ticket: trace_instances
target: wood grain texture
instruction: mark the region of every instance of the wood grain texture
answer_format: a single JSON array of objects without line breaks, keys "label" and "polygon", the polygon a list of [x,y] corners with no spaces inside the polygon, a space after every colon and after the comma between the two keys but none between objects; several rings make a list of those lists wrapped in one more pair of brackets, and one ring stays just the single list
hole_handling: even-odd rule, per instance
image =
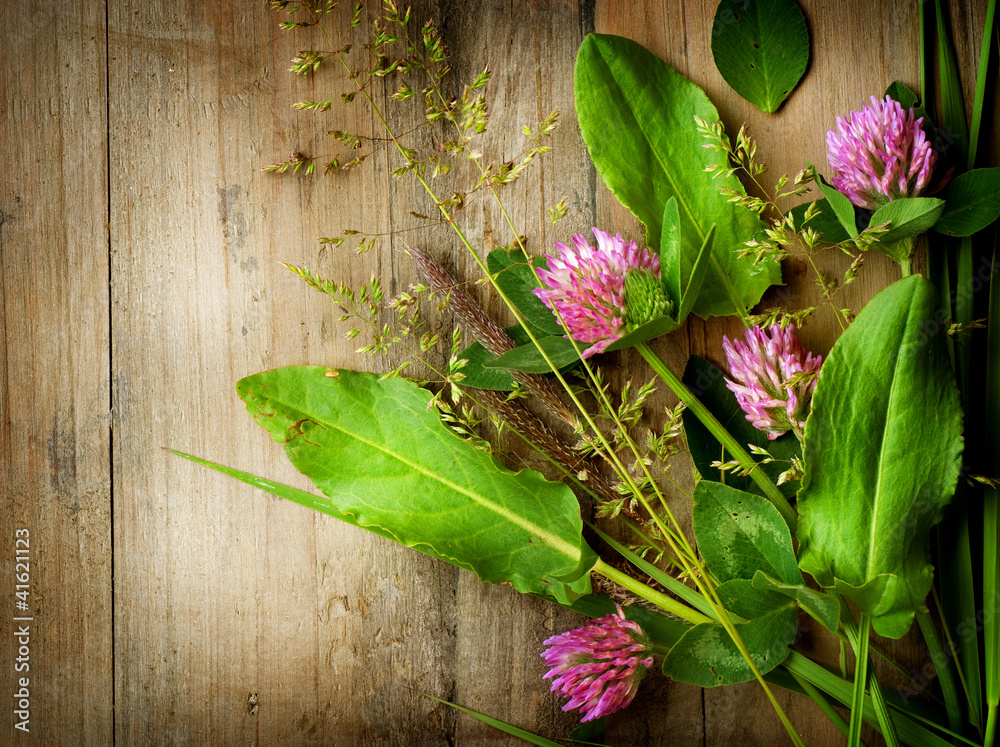
[{"label": "wood grain texture", "polygon": [[[180,449],[300,487],[310,487],[248,416],[234,392],[236,379],[268,368],[306,363],[387,371],[400,360],[356,354],[335,306],[280,266],[287,261],[356,286],[375,274],[392,295],[417,279],[405,248],[418,244],[471,283],[480,275],[448,226],[414,230],[435,205],[414,180],[391,177],[400,160],[388,145],[375,143],[363,167],[324,178],[266,175],[260,167],[298,153],[321,157],[343,153],[326,130],[382,136],[380,121],[359,99],[347,106],[336,99],[352,86],[344,71],[328,64],[315,79],[294,77],[286,69],[298,50],[331,45],[314,30],[285,33],[264,1],[116,0],[65,3],[31,0],[1,9],[6,55],[0,57],[0,143],[6,166],[0,185],[0,430],[3,448],[2,547],[12,549],[14,528],[31,528],[33,605],[38,667],[33,709],[45,729],[25,744],[112,743],[133,744],[507,745],[516,742],[419,694],[426,691],[553,738],[568,736],[576,722],[542,680],[541,639],[579,624],[580,617],[287,503],[170,456],[161,447]],[[526,142],[522,130],[558,108],[562,117],[549,154],[502,194],[512,223],[536,253],[594,224],[641,240],[641,225],[611,197],[590,165],[573,116],[572,68],[579,41],[590,31],[625,35],[643,43],[706,90],[731,134],[748,122],[772,177],[801,168],[807,159],[825,168],[825,134],[833,121],[897,79],[918,87],[916,3],[803,0],[814,56],[801,85],[774,117],[761,114],[727,87],[712,62],[710,40],[715,3],[650,0],[484,0],[472,3],[420,0],[413,9],[417,24],[435,17],[450,53],[454,96],[488,65],[491,125],[482,142],[486,162],[516,157]],[[704,691],[650,676],[627,714],[609,719],[608,743],[622,745],[768,745],[785,743],[784,732],[756,684]],[[720,336],[740,332],[738,321],[697,320],[654,346],[678,372],[693,352],[721,362]],[[482,252],[511,242],[511,229],[492,199],[477,194],[459,214],[461,228]],[[971,97],[986,3],[949,3],[967,97]],[[809,700],[783,692],[778,698],[810,745],[839,745],[843,739]],[[838,303],[857,310],[899,271],[880,255],[869,255],[859,281],[845,290]],[[792,259],[784,269],[788,288],[772,291],[763,304],[814,305],[819,297],[805,264]],[[391,102],[392,82],[374,82],[369,91],[396,132],[408,132],[421,114],[420,102]],[[386,233],[364,256],[316,242],[346,229]],[[826,309],[802,330],[805,343],[825,354],[839,330]],[[614,381],[652,376],[636,353],[624,352],[605,359]],[[805,622],[799,650],[834,664],[837,648]],[[909,669],[925,668],[921,644],[913,637],[884,646]],[[328,20],[334,43],[362,46],[367,30],[348,31],[346,7]],[[0,689],[11,692],[12,639],[2,637]],[[323,115],[294,111],[294,100],[330,98],[335,108]],[[475,173],[464,163],[434,185],[447,194]],[[482,286],[469,286],[500,319],[510,316]],[[545,211],[566,197],[568,216],[553,228]],[[849,259],[827,253],[820,269],[842,273]],[[5,548],[0,571],[6,585],[14,567]],[[673,508],[689,522],[687,498],[676,495]],[[445,315],[432,323],[447,334],[453,321]],[[423,130],[409,136],[424,146],[432,142]],[[678,461],[676,475],[689,475],[690,463]],[[996,138],[981,152],[997,157]],[[516,464],[542,465],[523,453]]]},{"label": "wood grain texture", "polygon": [[[110,487],[110,404],[109,391],[105,44],[104,5],[98,2],[60,3],[41,0],[0,6],[0,45],[0,150],[4,160],[0,180],[0,539],[3,620],[0,639],[0,689],[4,694],[0,739],[4,744],[65,743],[70,734],[76,744],[109,744],[112,733],[112,673]],[[28,530],[30,586],[26,611],[15,608],[15,539],[17,530]],[[22,677],[27,677],[30,705],[29,734],[15,728],[13,708]],[[25,626],[29,635],[14,637]]]}]

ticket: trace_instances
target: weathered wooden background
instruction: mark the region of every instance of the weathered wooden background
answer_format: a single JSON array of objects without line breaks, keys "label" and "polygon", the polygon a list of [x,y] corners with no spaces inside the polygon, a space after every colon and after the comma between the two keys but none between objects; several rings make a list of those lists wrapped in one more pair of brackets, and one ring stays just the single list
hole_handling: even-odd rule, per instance
[{"label": "weathered wooden background", "polygon": [[[272,367],[307,363],[387,370],[392,361],[355,355],[334,307],[279,266],[285,260],[355,284],[376,272],[394,292],[416,279],[404,242],[418,243],[465,274],[469,264],[448,232],[398,233],[361,258],[315,242],[345,228],[400,232],[432,209],[410,182],[391,179],[394,157],[380,149],[357,171],[312,179],[261,173],[261,166],[294,153],[330,153],[329,128],[377,135],[377,122],[359,102],[318,117],[291,110],[295,100],[337,98],[348,82],[333,69],[310,82],[285,72],[297,50],[319,44],[309,34],[284,33],[265,0],[26,0],[0,3],[0,330],[0,431],[3,450],[0,561],[0,743],[79,744],[445,745],[507,744],[509,739],[420,695],[419,691],[454,700],[550,737],[567,736],[574,723],[541,679],[540,640],[578,623],[577,617],[224,478],[165,453],[161,447],[176,448],[305,487],[276,445],[247,417],[233,387],[239,377]],[[762,116],[728,89],[711,61],[710,35],[715,3],[668,0],[487,0],[464,2],[419,2],[417,20],[436,17],[450,50],[456,88],[490,65],[491,158],[501,160],[522,148],[521,128],[557,108],[563,113],[553,152],[505,194],[516,225],[537,252],[594,224],[641,239],[636,221],[610,197],[590,166],[572,115],[572,67],[581,37],[594,29],[641,41],[707,90],[731,132],[748,121],[775,176],[824,159],[824,132],[842,115],[897,79],[918,87],[918,2],[804,0],[814,53],[805,80],[777,116]],[[706,691],[649,678],[630,712],[610,720],[611,744],[772,745],[786,737],[756,685]],[[691,352],[718,359],[720,339],[732,321],[696,321],[656,346],[678,368]],[[986,2],[952,2],[949,9],[970,99]],[[29,615],[31,734],[14,730],[14,617]],[[810,701],[783,693],[780,700],[810,745],[838,744],[842,739]],[[477,198],[463,212],[468,233],[486,248],[510,241],[494,205]],[[15,609],[13,549],[17,529],[31,532],[31,597],[27,612]],[[897,271],[874,255],[842,304],[858,308]],[[803,331],[806,342],[825,353],[835,337],[832,317],[822,313]],[[816,298],[805,270],[789,262],[785,275],[806,305]],[[620,355],[617,369],[649,378],[637,355]],[[569,216],[553,229],[546,209],[566,196]],[[404,105],[393,115],[400,126],[418,109]],[[905,659],[919,658],[905,642],[893,648]],[[830,255],[826,266],[843,269],[845,258]]]}]

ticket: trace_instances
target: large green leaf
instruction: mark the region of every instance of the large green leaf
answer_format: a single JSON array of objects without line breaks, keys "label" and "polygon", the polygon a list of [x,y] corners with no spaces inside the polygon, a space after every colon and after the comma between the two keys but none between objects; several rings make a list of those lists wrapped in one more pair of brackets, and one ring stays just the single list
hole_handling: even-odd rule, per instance
[{"label": "large green leaf", "polygon": [[958,176],[948,189],[944,211],[934,226],[934,230],[947,235],[960,237],[969,236],[990,225],[1000,217],[1000,168],[985,168],[972,170]]},{"label": "large green leaf", "polygon": [[961,463],[963,417],[945,346],[945,332],[936,319],[937,290],[922,276],[911,276],[890,286],[873,299],[835,345],[823,366],[805,433],[805,476],[799,495],[800,567],[814,576],[823,587],[837,587],[871,616],[877,633],[897,639],[909,629],[915,611],[922,608],[932,580],[928,534],[955,490]]},{"label": "large green leaf", "polygon": [[485,582],[510,582],[518,591],[541,593],[565,602],[590,592],[589,572],[598,558],[582,539],[582,522],[576,498],[565,484],[549,482],[534,470],[510,471],[443,425],[430,404],[430,393],[403,379],[381,380],[372,374],[315,367],[289,367],[252,375],[236,385],[250,415],[281,444],[295,467],[310,478],[350,522],[477,573]]},{"label": "large green leaf", "polygon": [[809,60],[809,36],[804,16],[794,0],[722,0],[717,8],[712,29],[712,50],[716,65],[723,78],[738,94],[765,113],[774,113],[789,95],[804,74]]},{"label": "large green leaf", "polygon": [[694,531],[699,551],[704,558],[707,566],[717,579],[724,582],[736,579],[752,579],[758,570],[787,584],[800,584],[803,578],[797,566],[789,529],[777,509],[765,498],[740,491],[720,483],[703,480],[695,486],[693,516]]},{"label": "large green leaf", "polygon": [[[748,422],[734,395],[724,384],[725,373],[703,358],[692,356],[689,360],[682,380],[720,422],[740,443],[766,449],[776,461],[760,466],[771,479],[776,481],[779,475],[790,468],[792,459],[800,455],[799,441],[790,432],[773,441],[768,439],[766,433],[755,428]],[[715,436],[689,411],[685,410],[683,420],[685,435],[694,464],[703,479],[724,483],[746,492],[761,494],[761,489],[752,479],[733,472],[726,472],[711,466],[713,462],[723,462],[733,457],[727,456]],[[798,482],[788,481],[778,487],[787,498],[793,496],[797,490]]]},{"label": "large green leaf", "polygon": [[897,198],[877,209],[872,216],[869,225],[875,226],[890,222],[889,230],[880,237],[880,244],[884,245],[922,234],[931,228],[942,214],[945,204],[943,200],[926,197]]},{"label": "large green leaf", "polygon": [[780,281],[780,267],[775,263],[755,264],[752,257],[740,259],[735,250],[764,227],[761,221],[747,210],[730,203],[718,190],[724,186],[743,192],[737,177],[713,179],[703,169],[713,164],[728,168],[724,155],[702,147],[705,142],[695,125],[695,115],[713,123],[719,114],[701,89],[637,43],[620,37],[590,34],[584,39],[577,57],[575,73],[576,108],[581,132],[597,170],[613,194],[645,224],[648,246],[656,250],[661,239],[664,209],[671,196],[677,200],[681,225],[681,240],[693,244],[696,256],[713,223],[717,223],[712,262],[693,311],[699,316],[726,315],[739,311],[729,293],[735,294],[743,306],[753,306],[769,286]]},{"label": "large green leaf", "polygon": [[[753,589],[750,579],[740,579],[721,584],[717,591],[724,606],[733,614],[744,618],[747,622],[736,622],[734,626],[760,672],[764,675],[779,666],[789,653],[788,647],[797,632],[796,602],[780,594]],[[670,650],[663,664],[663,672],[675,680],[705,687],[735,684],[754,679],[754,674],[724,627],[718,623],[703,623],[690,628]]]}]

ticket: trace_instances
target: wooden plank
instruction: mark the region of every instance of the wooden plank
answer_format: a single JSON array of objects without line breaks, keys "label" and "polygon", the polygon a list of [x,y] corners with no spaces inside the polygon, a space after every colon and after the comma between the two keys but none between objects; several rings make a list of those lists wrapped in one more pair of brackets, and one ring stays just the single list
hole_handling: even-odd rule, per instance
[{"label": "wooden plank", "polygon": [[[32,1],[0,6],[0,45],[0,150],[5,156],[0,196],[0,470],[3,620],[0,642],[0,689],[5,695],[0,741],[5,744],[110,744],[112,736],[111,534],[107,220],[105,3]],[[24,596],[15,596],[15,581],[27,582]]]}]

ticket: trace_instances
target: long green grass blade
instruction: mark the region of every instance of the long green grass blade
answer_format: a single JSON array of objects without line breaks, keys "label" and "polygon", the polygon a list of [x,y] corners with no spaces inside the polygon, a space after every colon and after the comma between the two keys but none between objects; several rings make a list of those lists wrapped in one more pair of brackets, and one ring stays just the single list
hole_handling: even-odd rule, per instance
[{"label": "long green grass blade", "polygon": [[938,62],[942,103],[941,120],[938,125],[943,126],[944,134],[951,142],[951,147],[954,151],[953,160],[962,166],[967,162],[969,147],[968,131],[956,53],[951,39],[950,32],[945,21],[941,0],[935,0],[935,8],[938,48]]},{"label": "long green grass blade", "polygon": [[[996,743],[997,709],[1000,702],[1000,622],[998,618],[998,593],[1000,589],[1000,554],[997,549],[1000,538],[1000,492],[988,488],[984,493],[983,532],[983,586],[985,657],[985,680],[987,721],[984,745],[991,747]],[[994,249],[993,264],[994,278],[991,282],[989,301],[989,324],[987,336],[987,384],[985,408],[987,464],[998,465],[1000,455],[1000,287],[996,280],[996,273],[1000,267],[1000,258]]]},{"label": "long green grass blade", "polygon": [[529,743],[543,747],[563,747],[558,743],[473,710],[422,692],[425,696],[445,705],[474,717],[482,722],[503,732],[519,738]]},{"label": "long green grass blade", "polygon": [[917,621],[926,644],[937,674],[948,715],[949,725],[952,730],[958,731],[962,729],[963,713],[951,665],[951,659],[942,647],[941,640],[932,618],[928,612],[923,611],[917,613]]},{"label": "long green grass blade", "polygon": [[977,74],[975,95],[973,106],[972,119],[970,125],[970,138],[967,165],[969,169],[974,168],[978,149],[978,143],[984,103],[988,69],[991,54],[992,32],[994,24],[996,0],[989,0],[987,10],[980,55],[979,66]]},{"label": "long green grass blade", "polygon": [[850,610],[845,603],[843,621],[853,645],[856,659],[848,739],[848,747],[858,747],[861,743],[861,731],[864,718],[864,710],[865,692],[867,684],[867,670],[869,661],[868,652],[870,618],[863,614],[861,616],[861,635],[855,628],[853,637],[851,633],[854,623]]}]

